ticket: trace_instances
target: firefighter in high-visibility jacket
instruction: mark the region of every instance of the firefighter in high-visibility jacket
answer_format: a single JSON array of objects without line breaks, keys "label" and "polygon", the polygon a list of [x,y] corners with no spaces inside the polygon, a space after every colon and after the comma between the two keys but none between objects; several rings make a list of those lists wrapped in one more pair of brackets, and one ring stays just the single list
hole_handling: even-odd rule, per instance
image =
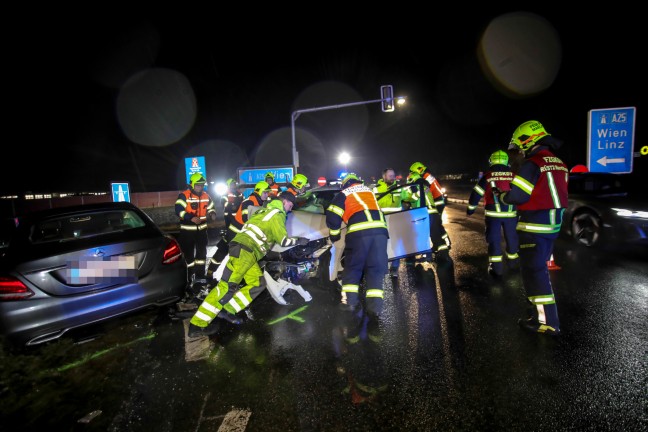
[{"label": "firefighter in high-visibility jacket", "polygon": [[296,174],[287,186],[286,190],[295,196],[302,195],[300,194],[304,193],[305,188],[309,186],[308,179],[305,175],[301,174]]},{"label": "firefighter in high-visibility jacket", "polygon": [[204,189],[206,180],[202,174],[197,172],[191,175],[188,188],[180,193],[175,203],[175,212],[180,220],[180,232],[178,238],[188,269],[189,284],[197,280],[204,284],[208,239],[207,229],[209,220],[216,220],[216,215],[215,205],[208,193]]},{"label": "firefighter in high-visibility jacket", "polygon": [[516,270],[519,266],[518,252],[519,248],[518,236],[516,231],[517,215],[515,204],[501,204],[493,192],[493,187],[505,192],[510,191],[510,184],[514,177],[509,164],[508,154],[503,150],[493,152],[489,159],[489,168],[481,177],[471,192],[466,212],[472,216],[483,196],[485,203],[485,236],[488,247],[489,274],[494,277],[501,277],[504,272],[504,260],[502,246],[502,232],[506,243],[506,255],[508,267]]},{"label": "firefighter in high-visibility jacket", "polygon": [[[368,317],[379,318],[383,308],[383,282],[388,266],[387,244],[388,240],[388,232],[385,219],[372,190],[354,173],[348,173],[342,180],[342,189],[333,199],[326,211],[326,222],[332,243],[341,239],[342,222],[346,224],[344,256],[344,269],[342,277],[342,304],[347,310],[356,311],[363,306]],[[361,293],[361,283],[364,276],[366,285]]]},{"label": "firefighter in high-visibility jacket", "polygon": [[379,206],[384,213],[390,213],[397,212],[402,210],[401,203],[401,191],[398,187],[395,172],[392,168],[385,168],[382,173],[382,177],[377,181],[373,190],[377,197]]},{"label": "firefighter in high-visibility jacket", "polygon": [[265,182],[268,183],[268,188],[269,190],[267,199],[271,199],[276,198],[281,191],[279,184],[275,182],[275,178],[274,174],[270,171],[268,171],[265,175]]},{"label": "firefighter in high-visibility jacket", "polygon": [[[382,177],[377,181],[373,191],[377,198],[379,206],[384,213],[387,214],[397,212],[402,210],[401,201],[401,189],[399,189],[394,169],[390,168],[385,168],[382,172]],[[393,278],[398,278],[398,269],[400,264],[400,260],[393,260],[389,266],[389,276]]]},{"label": "firefighter in high-visibility jacket", "polygon": [[435,256],[434,259],[438,262],[450,262],[449,247],[446,241],[447,236],[441,222],[441,216],[438,211],[428,183],[417,172],[411,172],[407,178],[407,183],[408,187],[403,188],[402,193],[402,202],[408,204],[410,208],[415,208],[426,207],[429,218],[429,222],[431,246]]},{"label": "firefighter in high-visibility jacket", "polygon": [[305,175],[297,173],[293,178],[288,184],[286,188],[286,191],[294,195],[297,199],[295,206],[295,208],[300,208],[304,207],[307,203],[307,198],[305,195],[306,188],[310,186],[308,182],[308,179]]},{"label": "firefighter in high-visibility jacket", "polygon": [[217,250],[210,260],[207,272],[207,276],[211,279],[225,257],[228,253],[228,244],[240,231],[247,220],[249,216],[249,206],[255,206],[262,207],[267,199],[269,191],[269,185],[264,181],[260,181],[255,186],[254,190],[247,199],[244,199],[233,213],[233,217],[230,218],[230,222],[227,228],[224,241],[225,245],[222,248],[220,242]]},{"label": "firefighter in high-visibility jacket", "polygon": [[522,279],[529,304],[530,317],[518,320],[519,326],[528,331],[556,336],[560,334],[560,325],[555,297],[551,283],[547,264],[553,251],[553,245],[560,232],[564,210],[568,204],[568,183],[569,171],[566,165],[550,149],[558,149],[562,142],[551,136],[540,122],[533,120],[521,124],[514,132],[508,150],[519,149],[524,155],[524,161],[511,183],[510,192],[501,192],[495,189],[501,203],[517,205],[518,219],[517,228],[520,244],[520,259]]},{"label": "firefighter in high-visibility jacket", "polygon": [[287,192],[283,192],[278,199],[272,200],[263,208],[254,213],[246,222],[239,233],[231,240],[229,247],[229,257],[222,277],[215,288],[210,291],[190,321],[188,336],[193,338],[212,334],[218,330],[217,326],[209,326],[217,316],[234,324],[241,324],[241,319],[235,315],[246,308],[266,287],[263,271],[258,263],[267,253],[275,243],[285,247],[308,244],[309,239],[304,237],[289,237],[286,230],[286,217],[295,203],[295,196]]},{"label": "firefighter in high-visibility jacket", "polygon": [[415,162],[410,167],[410,173],[418,173],[427,183],[434,200],[435,206],[440,218],[442,236],[449,250],[451,248],[451,240],[443,225],[442,217],[446,204],[445,193],[437,179],[433,176],[428,168],[423,164],[419,162]]},{"label": "firefighter in high-visibility jacket", "polygon": [[239,186],[237,182],[234,178],[229,178],[226,183],[228,188],[227,194],[222,196],[221,200],[223,207],[223,211],[225,226],[227,230],[231,221],[235,216],[236,211],[244,198],[243,194],[239,190]]}]

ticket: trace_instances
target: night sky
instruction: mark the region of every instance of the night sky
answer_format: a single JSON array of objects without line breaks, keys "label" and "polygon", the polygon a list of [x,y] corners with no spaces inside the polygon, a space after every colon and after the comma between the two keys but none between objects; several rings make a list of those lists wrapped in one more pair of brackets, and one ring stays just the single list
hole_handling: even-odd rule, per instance
[{"label": "night sky", "polygon": [[[382,112],[378,103],[302,114],[295,123],[300,167],[314,185],[318,176],[335,177],[342,168],[336,157],[345,150],[353,157],[347,168],[368,179],[389,166],[405,176],[410,163],[421,160],[437,175],[477,172],[486,168],[488,156],[495,150],[506,149],[514,129],[525,120],[540,120],[551,134],[565,142],[558,153],[569,166],[586,162],[588,113],[590,109],[636,106],[635,151],[645,144],[640,94],[645,94],[644,72],[645,26],[637,9],[570,12],[540,7],[524,9],[524,23],[545,23],[548,27],[525,26],[502,33],[506,40],[489,45],[494,52],[507,51],[495,64],[505,74],[520,67],[529,73],[508,75],[517,85],[535,82],[522,94],[484,71],[484,35],[500,34],[492,23],[510,23],[517,9],[463,10],[433,13],[423,9],[400,6],[358,17],[329,5],[330,10],[255,11],[253,16],[221,10],[178,8],[137,13],[130,10],[88,11],[42,11],[39,18],[25,19],[18,33],[6,41],[10,80],[4,81],[11,106],[6,106],[5,162],[0,193],[109,191],[111,181],[129,181],[132,192],[168,191],[184,188],[184,157],[205,155],[208,181],[222,181],[236,174],[237,167],[291,165],[291,114],[293,110],[380,99],[380,85],[392,84],[395,96],[406,96],[407,104],[391,113]],[[558,54],[541,61],[552,41],[546,30],[558,40]],[[635,159],[635,171],[645,171],[647,156]]]}]

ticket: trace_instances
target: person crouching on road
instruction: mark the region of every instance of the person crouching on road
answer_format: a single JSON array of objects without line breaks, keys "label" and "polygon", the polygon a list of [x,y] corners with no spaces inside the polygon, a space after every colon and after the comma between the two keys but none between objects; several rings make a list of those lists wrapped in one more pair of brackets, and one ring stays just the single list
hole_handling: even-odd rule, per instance
[{"label": "person crouching on road", "polygon": [[190,321],[188,336],[191,338],[210,335],[218,330],[217,326],[210,325],[217,316],[234,324],[240,324],[241,320],[235,315],[248,307],[253,300],[266,288],[263,272],[258,263],[276,242],[283,247],[308,244],[309,239],[304,237],[288,237],[286,230],[286,217],[295,203],[295,197],[291,193],[283,192],[278,199],[272,200],[263,208],[251,215],[238,234],[232,240],[229,245],[229,258],[221,279],[215,288],[211,290]]},{"label": "person crouching on road", "polygon": [[227,228],[224,241],[219,242],[217,250],[210,260],[207,272],[208,282],[212,282],[214,273],[216,272],[222,261],[227,255],[229,251],[228,243],[239,233],[243,226],[247,221],[249,217],[249,207],[252,206],[262,207],[268,198],[268,194],[270,190],[269,185],[264,181],[260,181],[255,186],[254,190],[247,199],[242,200],[236,209],[231,213],[230,222]]},{"label": "person crouching on road", "polygon": [[[342,303],[347,310],[354,311],[361,306],[361,296],[364,297],[365,311],[371,318],[378,318],[383,308],[383,285],[384,277],[388,270],[388,256],[387,252],[388,232],[386,222],[372,189],[367,186],[353,173],[349,173],[342,179],[342,190],[333,199],[326,211],[326,224],[329,229],[331,242],[340,240],[342,222],[346,223],[344,258],[345,263],[342,279]],[[366,281],[366,290],[360,294],[360,286],[364,274]]]}]

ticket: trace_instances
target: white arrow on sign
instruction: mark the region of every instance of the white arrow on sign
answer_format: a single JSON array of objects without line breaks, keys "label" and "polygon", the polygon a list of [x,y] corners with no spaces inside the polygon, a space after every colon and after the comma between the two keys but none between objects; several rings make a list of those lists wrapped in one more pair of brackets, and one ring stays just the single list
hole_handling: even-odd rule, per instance
[{"label": "white arrow on sign", "polygon": [[606,166],[607,164],[616,163],[625,163],[625,158],[607,158],[607,156],[604,156],[598,160],[597,159],[597,163],[601,164],[602,166]]},{"label": "white arrow on sign", "polygon": [[124,194],[124,190],[122,189],[122,185],[119,185],[118,194],[118,202],[122,202],[126,201],[125,198]]}]

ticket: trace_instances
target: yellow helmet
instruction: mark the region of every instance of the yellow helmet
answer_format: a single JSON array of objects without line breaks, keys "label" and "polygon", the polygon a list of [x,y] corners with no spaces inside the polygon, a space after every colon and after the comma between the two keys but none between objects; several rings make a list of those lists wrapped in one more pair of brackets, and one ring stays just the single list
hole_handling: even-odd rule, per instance
[{"label": "yellow helmet", "polygon": [[407,181],[406,179],[407,184],[413,183],[420,179],[421,177],[418,173],[414,172],[410,172],[410,173],[407,177]]},{"label": "yellow helmet", "polygon": [[201,172],[196,172],[190,176],[190,181],[189,183],[192,189],[194,188],[196,184],[203,184],[203,186],[206,182],[206,180],[204,177]]},{"label": "yellow helmet", "polygon": [[274,181],[275,176],[274,175],[271,171],[269,171],[264,175],[264,179],[268,178],[269,177]]},{"label": "yellow helmet", "polygon": [[230,187],[233,183],[236,187],[238,185],[237,181],[233,178],[229,178],[226,182],[227,186]]},{"label": "yellow helmet", "polygon": [[420,174],[422,174],[425,172],[426,168],[426,166],[419,162],[416,162],[412,164],[409,170],[412,172]]},{"label": "yellow helmet", "polygon": [[514,132],[510,142],[509,149],[512,149],[516,147],[524,151],[529,149],[534,146],[539,139],[550,135],[545,129],[543,125],[539,122],[534,120],[530,120],[520,125]]},{"label": "yellow helmet", "polygon": [[489,165],[491,166],[500,164],[503,165],[508,165],[509,160],[508,155],[507,153],[501,150],[499,150],[492,153],[492,154],[489,158]]},{"label": "yellow helmet", "polygon": [[302,174],[296,174],[293,179],[291,183],[298,189],[300,189],[308,185],[308,180],[306,176]]},{"label": "yellow helmet", "polygon": [[351,180],[360,180],[360,178],[354,173],[347,173],[344,178],[343,178],[341,183],[343,188],[347,185],[345,184]]},{"label": "yellow helmet", "polygon": [[269,190],[270,188],[268,183],[264,181],[260,181],[255,185],[254,192],[260,195],[265,192]]}]

